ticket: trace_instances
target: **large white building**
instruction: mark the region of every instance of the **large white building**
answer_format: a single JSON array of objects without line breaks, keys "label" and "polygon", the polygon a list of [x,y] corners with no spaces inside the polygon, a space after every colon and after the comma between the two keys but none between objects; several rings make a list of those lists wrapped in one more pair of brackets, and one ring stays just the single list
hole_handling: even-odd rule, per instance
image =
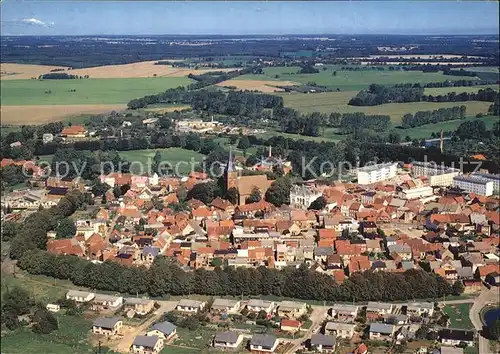
[{"label": "large white building", "polygon": [[494,193],[500,193],[500,176],[499,174],[479,173],[474,173],[471,175],[480,177],[493,182],[493,187]]},{"label": "large white building", "polygon": [[396,176],[397,170],[397,163],[383,163],[381,164],[372,165],[359,168],[357,172],[358,184],[362,185],[375,183],[386,180],[390,179]]},{"label": "large white building", "polygon": [[399,193],[400,198],[411,200],[409,199],[418,199],[431,196],[433,195],[433,190],[432,188],[428,186],[424,186],[424,187],[415,188],[404,190]]},{"label": "large white building", "polygon": [[322,191],[314,187],[307,186],[303,185],[299,186],[297,185],[293,185],[290,191],[290,206],[297,208],[306,209],[318,198],[322,195]]},{"label": "large white building", "polygon": [[468,193],[474,193],[480,195],[487,196],[491,196],[493,193],[493,189],[494,185],[493,181],[480,177],[472,175],[468,176],[461,175],[454,177],[453,182],[453,186],[460,188]]},{"label": "large white building", "polygon": [[448,167],[434,163],[428,162],[417,162],[412,162],[412,168],[411,166],[412,174],[417,177],[422,176],[427,177],[429,182],[429,186],[451,186],[453,183],[453,178],[460,174],[460,170],[454,168]]}]

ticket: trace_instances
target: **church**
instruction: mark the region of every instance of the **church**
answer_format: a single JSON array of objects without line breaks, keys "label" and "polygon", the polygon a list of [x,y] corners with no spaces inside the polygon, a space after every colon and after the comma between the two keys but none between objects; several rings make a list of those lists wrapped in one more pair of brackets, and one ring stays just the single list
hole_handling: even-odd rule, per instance
[{"label": "church", "polygon": [[267,190],[273,181],[272,180],[268,180],[266,175],[241,176],[235,167],[231,149],[230,149],[227,163],[224,172],[224,179],[226,191],[234,187],[238,192],[238,205],[244,205],[246,200],[251,194],[254,188],[258,189],[263,199]]}]

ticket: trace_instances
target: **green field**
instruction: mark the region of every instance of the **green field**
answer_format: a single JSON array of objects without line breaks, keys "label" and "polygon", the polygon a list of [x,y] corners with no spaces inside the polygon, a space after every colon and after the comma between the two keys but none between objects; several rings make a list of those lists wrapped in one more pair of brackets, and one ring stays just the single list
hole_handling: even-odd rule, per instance
[{"label": "green field", "polygon": [[133,173],[140,173],[140,164],[144,165],[144,170],[142,172],[147,172],[148,164],[152,160],[155,155],[156,151],[160,151],[162,158],[166,165],[164,166],[169,166],[167,162],[175,168],[176,164],[180,162],[186,162],[190,164],[180,164],[178,170],[179,173],[186,174],[191,171],[192,160],[195,167],[199,162],[201,162],[204,155],[200,153],[180,148],[169,148],[165,149],[150,149],[127,151],[120,152],[121,157],[132,163],[137,162],[131,166]]},{"label": "green field", "polygon": [[432,96],[440,95],[444,95],[450,92],[455,92],[458,94],[464,92],[477,92],[481,89],[485,89],[490,88],[498,91],[500,86],[496,85],[477,85],[479,86],[461,87],[454,87],[432,88],[425,88],[425,94],[428,95],[434,95]]},{"label": "green field", "polygon": [[441,130],[446,131],[451,131],[456,130],[457,127],[466,120],[480,120],[484,121],[487,129],[491,130],[494,124],[500,120],[500,117],[496,116],[486,116],[480,118],[470,117],[463,120],[457,120],[442,122],[434,124],[429,124],[418,127],[405,129],[399,129],[395,130],[400,134],[402,138],[409,136],[413,139],[425,139],[430,137],[432,133],[439,133]]},{"label": "green field", "polygon": [[[2,105],[69,105],[92,104],[118,104],[127,103],[132,99],[142,97],[146,95],[159,93],[168,89],[188,84],[192,81],[186,77],[172,77],[166,78],[159,77],[155,78],[128,78],[94,79],[56,80],[2,80],[0,84],[2,95]],[[70,90],[77,90],[71,93]],[[50,91],[52,93],[44,93]]]},{"label": "green field", "polygon": [[332,92],[309,94],[294,93],[290,94],[278,94],[284,98],[284,105],[305,113],[317,112],[328,113],[336,112],[343,113],[348,113],[363,112],[367,114],[390,115],[394,123],[398,124],[404,114],[420,111],[433,110],[441,108],[446,108],[463,105],[467,107],[467,115],[473,116],[479,113],[486,113],[491,103],[489,102],[472,101],[462,102],[444,102],[440,103],[428,102],[394,103],[371,106],[360,107],[347,105],[348,101],[358,92],[351,91],[349,92]]},{"label": "green field", "polygon": [[469,316],[471,306],[470,302],[466,304],[462,304],[450,305],[445,306],[442,311],[448,315],[450,319],[450,323],[449,328],[468,329],[472,329],[474,328]]},{"label": "green field", "polygon": [[[239,80],[262,80],[291,81],[304,84],[310,82],[314,82],[318,85],[336,89],[337,87],[342,91],[360,90],[366,88],[373,83],[391,85],[399,83],[421,83],[445,81],[445,80],[474,79],[470,77],[452,76],[445,76],[441,73],[425,73],[418,71],[374,71],[370,70],[362,71],[340,71],[341,66],[327,66],[327,71],[319,67],[320,72],[316,74],[296,74],[300,68],[298,67],[272,67],[264,69],[264,74],[260,75],[244,75],[237,78]],[[337,75],[333,76],[333,71],[337,71]],[[274,77],[279,74],[278,80]]]},{"label": "green field", "polygon": [[492,67],[494,66],[488,67],[490,66],[485,66],[483,67],[472,67],[464,68],[464,70],[476,72],[486,72],[499,73],[500,71],[498,67]]}]

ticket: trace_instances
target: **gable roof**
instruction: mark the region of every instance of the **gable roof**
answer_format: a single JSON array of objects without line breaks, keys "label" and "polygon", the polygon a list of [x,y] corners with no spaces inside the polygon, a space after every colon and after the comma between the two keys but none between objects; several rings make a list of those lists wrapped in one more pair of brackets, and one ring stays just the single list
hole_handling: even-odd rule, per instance
[{"label": "gable roof", "polygon": [[116,317],[106,318],[100,317],[102,318],[98,318],[93,322],[93,326],[98,327],[109,329],[113,329],[117,322],[118,322],[122,320],[120,317]]},{"label": "gable roof", "polygon": [[157,336],[144,336],[140,335],[135,337],[133,344],[133,346],[137,346],[139,347],[141,346],[147,348],[154,348],[160,338]]},{"label": "gable roof", "polygon": [[224,331],[226,332],[217,332],[214,339],[215,342],[232,343],[237,343],[240,336],[240,334],[238,333],[233,332],[229,331]]},{"label": "gable roof", "polygon": [[175,331],[177,327],[173,324],[167,321],[163,321],[165,322],[161,322],[154,324],[151,328],[152,330],[156,330],[159,331],[165,335],[168,336],[174,331]]}]

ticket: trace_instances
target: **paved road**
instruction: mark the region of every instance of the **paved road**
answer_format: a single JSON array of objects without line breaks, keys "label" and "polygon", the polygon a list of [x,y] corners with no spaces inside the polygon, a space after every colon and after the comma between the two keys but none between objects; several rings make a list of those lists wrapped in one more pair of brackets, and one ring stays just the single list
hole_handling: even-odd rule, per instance
[{"label": "paved road", "polygon": [[483,290],[479,296],[475,300],[470,310],[469,315],[472,322],[475,328],[478,333],[479,339],[479,354],[490,354],[491,352],[489,345],[489,340],[485,338],[480,334],[482,329],[483,325],[480,314],[481,309],[486,306],[490,304],[498,304],[499,300],[499,288],[493,288],[489,290]]},{"label": "paved road", "polygon": [[160,318],[165,312],[169,312],[175,309],[178,301],[156,301],[160,304],[160,308],[154,312],[154,316],[153,316],[141,325],[136,327],[131,327],[123,333],[123,336],[115,349],[116,351],[124,353],[129,353],[132,344],[134,340],[137,335],[145,335],[145,333],[150,327],[153,323],[160,319]]},{"label": "paved road", "polygon": [[292,354],[296,352],[300,347],[305,340],[311,337],[311,336],[321,325],[323,321],[326,317],[327,311],[329,307],[317,306],[312,306],[313,310],[310,316],[310,319],[312,323],[309,329],[299,338],[295,339],[291,342],[293,346],[287,349],[283,354]]}]

